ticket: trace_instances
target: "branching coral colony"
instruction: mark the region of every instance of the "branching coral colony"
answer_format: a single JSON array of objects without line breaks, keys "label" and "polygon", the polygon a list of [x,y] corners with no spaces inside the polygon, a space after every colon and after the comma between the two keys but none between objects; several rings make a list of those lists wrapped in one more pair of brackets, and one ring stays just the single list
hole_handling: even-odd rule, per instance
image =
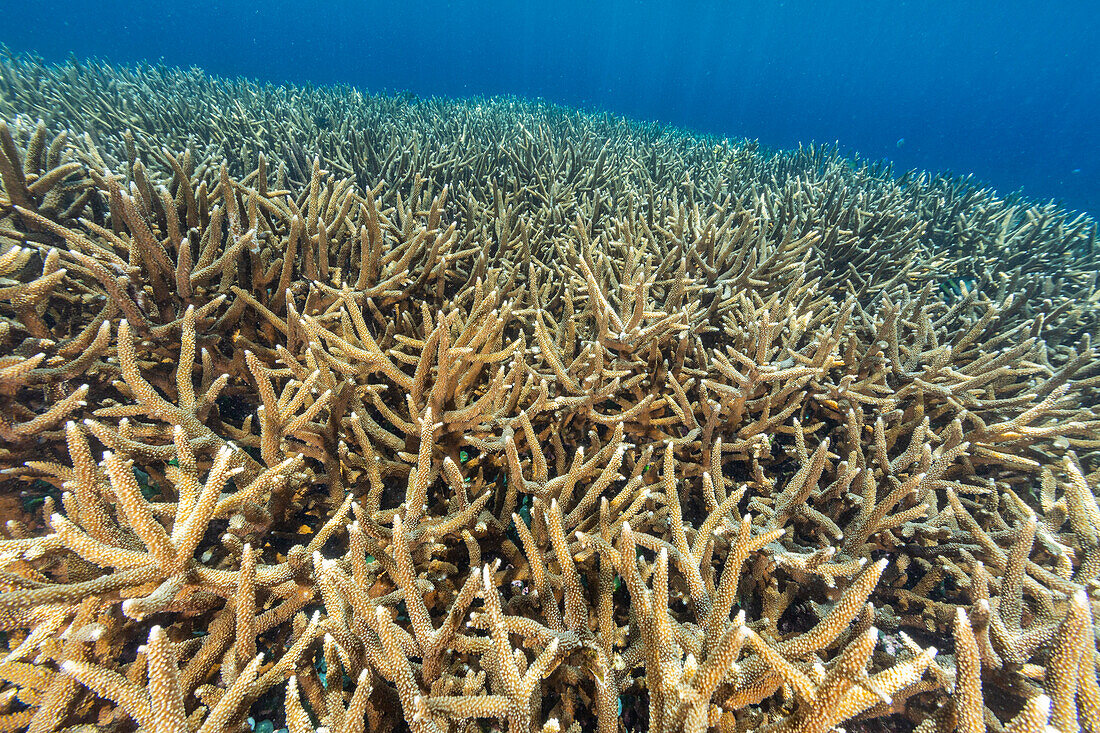
[{"label": "branching coral colony", "polygon": [[520,100],[452,102],[210,79],[194,71],[10,58],[0,66],[0,452],[8,498],[0,560],[0,730],[241,731],[266,720],[293,731],[785,731],[874,730],[873,718],[918,731],[1100,731],[1095,615],[1100,571],[1100,359],[1091,343],[1100,325],[1096,223],[1053,207],[1001,199],[966,182],[854,164],[821,147],[781,154]]}]

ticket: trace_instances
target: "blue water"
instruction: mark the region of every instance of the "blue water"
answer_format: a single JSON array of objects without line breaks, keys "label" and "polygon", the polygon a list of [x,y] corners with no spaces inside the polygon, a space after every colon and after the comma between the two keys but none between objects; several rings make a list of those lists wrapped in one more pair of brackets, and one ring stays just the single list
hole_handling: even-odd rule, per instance
[{"label": "blue water", "polygon": [[771,147],[789,147],[810,141],[837,142],[846,153],[893,160],[899,167],[970,174],[1005,193],[1020,189],[1037,200],[1055,199],[1072,208],[1100,213],[1100,2],[868,2],[809,0],[730,2],[624,0],[533,2],[370,2],[366,0],[178,3],[0,1],[0,43],[54,60],[95,55],[118,63],[143,59],[203,68],[213,74],[315,83],[348,82],[370,90],[405,89],[424,95],[521,94],[573,105],[591,106],[725,136],[754,138]]}]

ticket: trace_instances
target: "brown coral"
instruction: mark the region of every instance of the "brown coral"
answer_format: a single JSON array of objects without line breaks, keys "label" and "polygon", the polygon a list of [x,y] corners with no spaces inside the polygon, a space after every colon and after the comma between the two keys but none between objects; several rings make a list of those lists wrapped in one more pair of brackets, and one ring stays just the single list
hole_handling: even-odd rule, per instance
[{"label": "brown coral", "polygon": [[[1096,225],[1087,218],[994,195],[963,181],[854,166],[826,148],[767,155],[750,143],[729,143],[513,99],[476,103],[366,96],[355,90],[273,88],[171,70],[9,59],[0,73],[0,412],[0,462],[11,486],[46,495],[42,513],[9,518],[1,548],[0,728],[44,732],[82,725],[163,730],[244,730],[248,716],[275,715],[292,730],[643,730],[829,731],[851,719],[893,716],[933,730],[1100,729],[1093,599],[1100,570],[1100,513],[1095,496],[1100,438]],[[347,122],[320,131],[320,114]]]}]

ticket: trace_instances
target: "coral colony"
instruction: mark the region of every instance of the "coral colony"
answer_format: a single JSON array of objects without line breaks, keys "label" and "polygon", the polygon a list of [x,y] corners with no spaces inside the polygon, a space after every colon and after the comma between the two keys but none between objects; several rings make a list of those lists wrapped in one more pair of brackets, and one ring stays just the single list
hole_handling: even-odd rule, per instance
[{"label": "coral colony", "polygon": [[75,731],[556,731],[1100,731],[1095,620],[1100,568],[1100,358],[1092,345],[1100,325],[1096,223],[1053,206],[999,197],[965,179],[893,172],[816,146],[785,153],[518,99],[451,101],[214,79],[194,70],[9,58],[0,65],[0,439],[5,521],[0,563],[0,730]]}]

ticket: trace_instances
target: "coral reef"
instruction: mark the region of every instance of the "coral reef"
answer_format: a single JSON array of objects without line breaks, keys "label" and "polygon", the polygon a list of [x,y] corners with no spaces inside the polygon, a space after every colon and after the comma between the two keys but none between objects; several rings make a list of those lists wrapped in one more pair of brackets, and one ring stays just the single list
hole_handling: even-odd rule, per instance
[{"label": "coral reef", "polygon": [[518,99],[454,101],[212,79],[196,71],[9,57],[0,64],[0,460],[7,496],[0,562],[0,730],[237,731],[284,725],[290,731],[823,731],[889,726],[924,731],[1100,731],[1095,615],[1100,571],[1100,359],[1091,343],[1100,325],[1096,223],[1053,206],[1002,198],[963,179],[895,173],[816,146],[785,153]]}]

